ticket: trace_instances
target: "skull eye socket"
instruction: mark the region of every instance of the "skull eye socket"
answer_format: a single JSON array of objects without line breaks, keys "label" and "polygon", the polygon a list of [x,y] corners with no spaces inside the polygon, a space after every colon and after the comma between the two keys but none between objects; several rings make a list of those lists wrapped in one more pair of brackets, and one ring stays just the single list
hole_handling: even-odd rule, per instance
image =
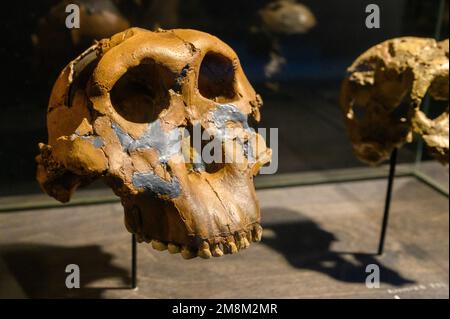
[{"label": "skull eye socket", "polygon": [[116,83],[110,93],[111,102],[116,112],[126,120],[137,123],[150,123],[157,119],[162,110],[169,107],[170,103],[170,98],[169,89],[172,88],[175,82],[175,74],[165,67],[150,59],[146,59],[137,66],[130,68]]},{"label": "skull eye socket", "polygon": [[231,60],[219,53],[210,52],[205,55],[201,64],[198,82],[199,93],[204,97],[221,103],[233,100],[236,96],[234,87],[235,75],[233,64]]}]

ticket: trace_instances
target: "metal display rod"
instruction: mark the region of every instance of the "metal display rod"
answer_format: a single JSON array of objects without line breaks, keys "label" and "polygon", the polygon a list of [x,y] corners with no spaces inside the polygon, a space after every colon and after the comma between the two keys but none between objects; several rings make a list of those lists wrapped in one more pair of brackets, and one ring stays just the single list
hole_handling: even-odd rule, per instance
[{"label": "metal display rod", "polygon": [[390,159],[390,163],[388,179],[386,195],[385,200],[384,211],[381,230],[378,249],[378,255],[382,255],[384,250],[384,245],[389,216],[390,207],[392,195],[392,191],[395,175],[395,171],[397,160],[397,148],[394,148],[391,154]]},{"label": "metal display rod", "polygon": [[135,234],[132,234],[131,239],[131,244],[132,248],[131,250],[132,254],[131,259],[131,289],[133,289],[137,288],[137,245],[136,238]]}]

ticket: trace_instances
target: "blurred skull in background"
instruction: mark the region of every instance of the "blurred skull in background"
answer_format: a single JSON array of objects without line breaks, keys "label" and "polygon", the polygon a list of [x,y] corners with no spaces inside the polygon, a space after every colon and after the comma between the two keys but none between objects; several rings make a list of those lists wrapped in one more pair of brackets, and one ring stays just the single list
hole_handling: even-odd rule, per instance
[{"label": "blurred skull in background", "polygon": [[449,122],[448,103],[446,110],[440,115],[434,119],[428,118],[420,108],[426,94],[438,101],[448,101],[449,89],[449,39],[439,42],[433,39],[410,37],[404,37],[388,40],[373,47],[357,58],[347,71],[347,75],[342,84],[340,103],[355,154],[361,160],[370,164],[377,164],[389,158],[394,148],[399,148],[405,143],[412,142],[414,132],[419,134],[434,157],[443,163],[448,163],[449,133]]}]

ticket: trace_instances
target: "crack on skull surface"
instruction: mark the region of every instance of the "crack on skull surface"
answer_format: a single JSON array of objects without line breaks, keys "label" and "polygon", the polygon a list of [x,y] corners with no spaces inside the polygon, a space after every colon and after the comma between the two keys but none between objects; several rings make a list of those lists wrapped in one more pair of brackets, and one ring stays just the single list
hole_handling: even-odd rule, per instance
[{"label": "crack on skull surface", "polygon": [[100,136],[96,136],[89,134],[80,134],[77,132],[75,132],[76,137],[86,140],[92,143],[93,146],[98,149],[101,149],[105,144],[103,140]]}]

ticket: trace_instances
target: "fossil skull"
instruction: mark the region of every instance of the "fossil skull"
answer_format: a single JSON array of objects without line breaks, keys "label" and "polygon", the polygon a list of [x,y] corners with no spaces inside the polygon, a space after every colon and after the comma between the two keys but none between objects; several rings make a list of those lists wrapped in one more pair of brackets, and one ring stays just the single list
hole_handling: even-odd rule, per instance
[{"label": "fossil skull", "polygon": [[419,134],[432,154],[441,162],[448,163],[449,134],[449,120],[448,107],[441,115],[434,119],[428,118],[420,109],[422,101],[427,93],[434,99],[440,101],[448,101],[449,69],[449,39],[437,43],[434,39],[410,37],[404,37],[385,41],[371,48],[357,58],[347,71],[347,76],[343,82],[340,102],[354,151],[358,158],[365,162],[372,164],[377,164],[388,158],[394,148],[399,147],[413,139],[413,133]]},{"label": "fossil skull", "polygon": [[[216,37],[194,30],[160,30],[153,32],[142,29],[132,28],[96,43],[65,67],[55,84],[50,98],[47,117],[48,133],[48,144],[40,144],[37,179],[45,192],[62,202],[67,202],[77,188],[101,177],[120,197],[125,213],[125,226],[141,241],[151,242],[153,248],[173,253],[180,252],[184,258],[220,256],[248,247],[251,241],[259,241],[261,237],[260,212],[253,184],[253,177],[265,163],[270,162],[271,152],[261,136],[249,128],[246,118],[251,117],[258,122],[261,100],[249,83],[233,50]],[[192,137],[180,133],[185,131],[193,132],[194,127],[199,127],[221,143],[225,156],[232,159],[221,163],[190,162],[185,159],[198,158],[199,152],[188,143]],[[237,161],[233,154],[240,154],[243,160]],[[227,133],[226,128],[232,128],[233,134]],[[230,148],[235,152],[229,156]]]}]

